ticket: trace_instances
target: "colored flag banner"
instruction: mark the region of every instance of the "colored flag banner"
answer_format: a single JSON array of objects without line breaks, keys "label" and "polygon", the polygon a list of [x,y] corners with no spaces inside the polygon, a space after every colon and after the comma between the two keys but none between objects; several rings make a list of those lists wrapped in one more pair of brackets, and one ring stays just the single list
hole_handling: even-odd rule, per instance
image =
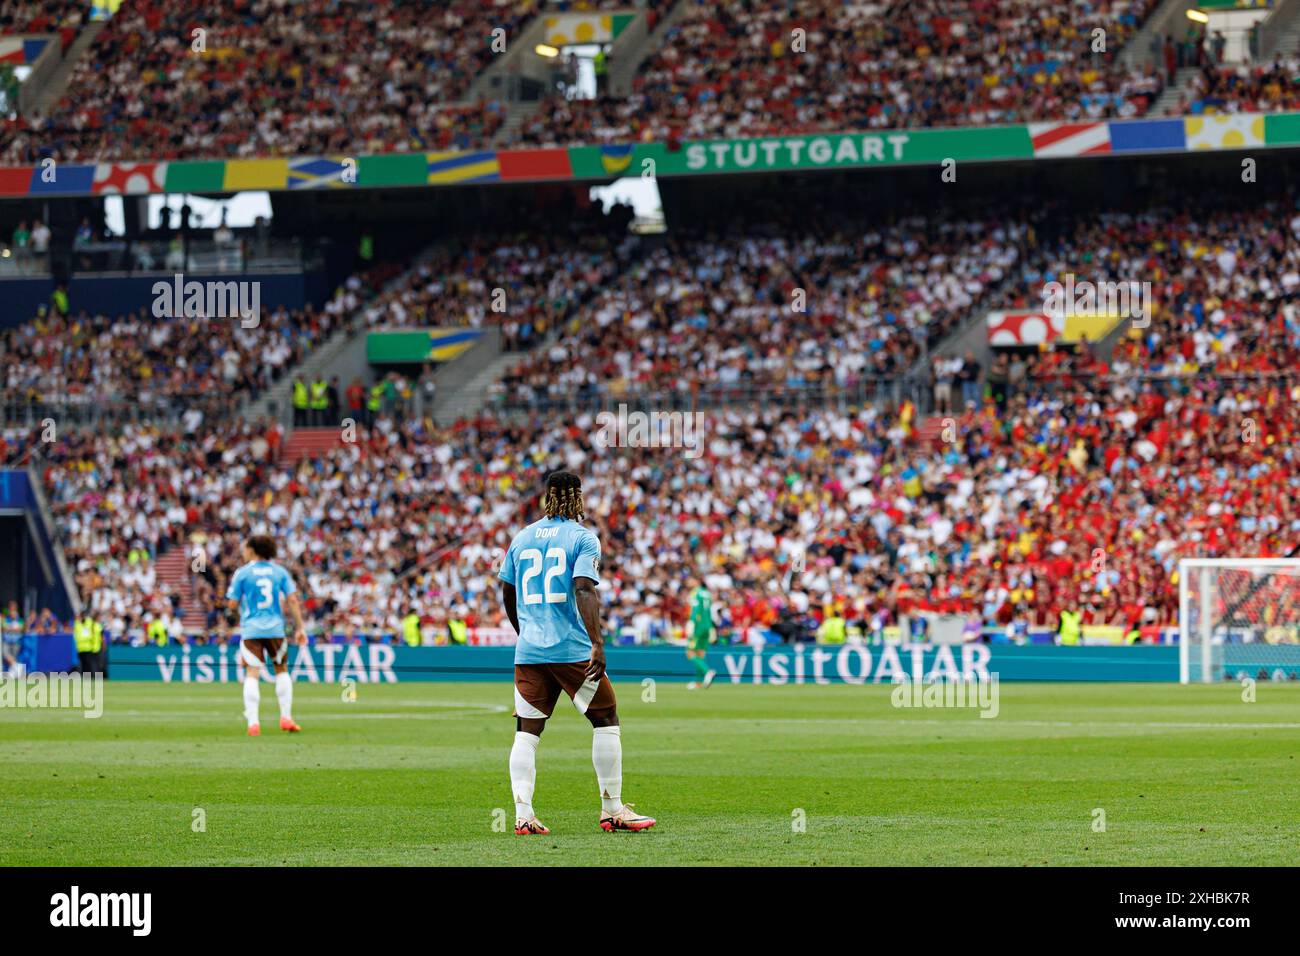
[{"label": "colored flag banner", "polygon": [[1231,149],[1264,145],[1266,124],[1263,114],[1224,114],[1217,115],[1185,117],[1185,145],[1188,150]]},{"label": "colored flag banner", "polygon": [[149,194],[162,192],[166,181],[168,163],[112,163],[96,165],[92,188],[94,194]]},{"label": "colored flag banner", "polygon": [[544,24],[546,43],[559,48],[571,45],[595,43],[608,43],[616,39],[635,18],[636,14],[604,14],[576,12],[546,18]]},{"label": "colored flag banner", "polygon": [[562,148],[401,153],[356,157],[355,183],[346,176],[350,159],[340,156],[222,160],[144,161],[59,166],[53,180],[32,167],[0,168],[0,193],[11,196],[42,194],[70,195],[232,192],[242,190],[413,187],[509,181],[601,180],[634,175],[673,176],[941,164],[946,161],[989,162],[1130,153],[1300,146],[1300,112],[1265,114],[1240,114],[1099,122],[1055,122],[1006,127],[890,130],[667,143],[620,143]]},{"label": "colored flag banner", "polygon": [[373,364],[402,364],[432,361],[446,362],[458,357],[474,345],[483,334],[481,330],[458,328],[370,332],[366,338],[367,361]]},{"label": "colored flag banner", "polygon": [[348,160],[343,157],[308,157],[290,160],[287,175],[287,184],[290,189],[351,188],[356,185],[358,177],[358,166],[355,160]]},{"label": "colored flag banner", "polygon": [[1109,124],[1104,122],[1088,123],[1054,123],[1029,124],[1034,158],[1045,158],[1103,154],[1111,153],[1111,145]]},{"label": "colored flag banner", "polygon": [[435,184],[494,181],[500,178],[501,169],[495,151],[458,152],[439,152],[427,154],[427,184]]}]

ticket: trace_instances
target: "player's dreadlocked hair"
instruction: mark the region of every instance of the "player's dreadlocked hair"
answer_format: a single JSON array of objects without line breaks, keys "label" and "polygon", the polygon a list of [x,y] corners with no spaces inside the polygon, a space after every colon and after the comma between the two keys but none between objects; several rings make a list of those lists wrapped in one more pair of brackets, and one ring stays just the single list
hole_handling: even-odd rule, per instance
[{"label": "player's dreadlocked hair", "polygon": [[547,518],[562,518],[581,521],[584,516],[584,506],[580,480],[576,475],[568,472],[553,472],[547,477],[546,490],[543,496],[543,507]]}]

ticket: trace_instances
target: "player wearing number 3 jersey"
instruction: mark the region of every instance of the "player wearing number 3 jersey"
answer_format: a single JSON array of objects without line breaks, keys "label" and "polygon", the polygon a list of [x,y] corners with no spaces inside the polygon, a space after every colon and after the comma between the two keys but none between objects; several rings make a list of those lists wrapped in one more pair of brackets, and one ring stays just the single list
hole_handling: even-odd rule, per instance
[{"label": "player wearing number 3 jersey", "polygon": [[280,729],[289,732],[299,732],[301,728],[292,717],[292,679],[289,673],[286,638],[286,610],[294,622],[294,642],[301,645],[307,642],[297,590],[289,572],[274,560],[277,552],[274,540],[267,536],[254,536],[244,545],[243,556],[246,562],[231,578],[226,595],[231,607],[240,614],[240,659],[245,669],[244,686],[245,715],[248,736],[260,736],[259,706],[260,702],[259,678],[264,661],[274,669],[276,691],[281,713]]},{"label": "player wearing number 3 jersey", "polygon": [[504,609],[518,635],[515,657],[515,739],[510,758],[510,772],[516,806],[516,834],[546,834],[550,831],[537,820],[532,804],[536,773],[536,753],[545,724],[563,690],[593,726],[593,759],[602,800],[601,827],[606,830],[647,830],[656,821],[636,813],[621,801],[621,739],[614,690],[606,673],[598,594],[600,545],[595,533],[582,526],[583,500],[578,476],[560,471],[548,476],[543,499],[545,517],[522,530],[514,537],[499,573]]}]

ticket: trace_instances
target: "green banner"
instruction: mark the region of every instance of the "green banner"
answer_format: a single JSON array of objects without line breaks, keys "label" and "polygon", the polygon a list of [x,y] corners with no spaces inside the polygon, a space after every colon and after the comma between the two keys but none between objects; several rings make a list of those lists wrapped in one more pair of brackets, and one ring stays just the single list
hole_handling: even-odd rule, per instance
[{"label": "green banner", "polygon": [[937,163],[946,160],[988,160],[1033,158],[1033,149],[1027,126],[931,130],[893,130],[870,133],[810,135],[691,142],[674,151],[660,143],[639,144],[632,147],[574,147],[569,152],[575,178],[600,177],[622,172],[628,175],[644,175],[648,170],[646,160],[653,161],[653,176],[795,170]]},{"label": "green banner", "polygon": [[1127,120],[1056,121],[1017,126],[887,130],[695,141],[673,144],[646,142],[536,149],[466,150],[357,156],[356,183],[340,178],[350,166],[341,156],[197,161],[131,161],[61,165],[57,189],[45,182],[38,167],[0,167],[0,197],[21,197],[45,192],[66,195],[93,195],[116,190],[126,194],[195,193],[340,187],[365,188],[446,186],[464,183],[609,180],[625,176],[676,176],[938,165],[945,161],[988,162],[1203,150],[1233,150],[1300,146],[1300,112],[1224,114]]},{"label": "green banner", "polygon": [[219,192],[223,190],[225,169],[226,165],[224,161],[181,161],[168,163],[165,181],[166,192]]},{"label": "green banner", "polygon": [[1264,136],[1266,145],[1275,145],[1300,143],[1300,113],[1283,113],[1279,114],[1265,114],[1264,119]]},{"label": "green banner", "polygon": [[357,185],[363,187],[428,184],[429,178],[428,158],[423,152],[414,154],[391,154],[361,157],[358,162]]}]

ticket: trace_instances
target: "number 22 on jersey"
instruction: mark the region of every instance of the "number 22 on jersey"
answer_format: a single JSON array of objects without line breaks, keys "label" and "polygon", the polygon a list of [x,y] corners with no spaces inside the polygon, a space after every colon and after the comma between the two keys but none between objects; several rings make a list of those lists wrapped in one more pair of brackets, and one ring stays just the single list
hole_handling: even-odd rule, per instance
[{"label": "number 22 on jersey", "polygon": [[[524,603],[528,605],[545,603],[552,604],[566,603],[569,597],[567,583],[563,580],[567,566],[567,554],[562,548],[552,547],[544,554],[537,548],[524,549],[519,556],[521,564],[527,564],[520,578],[520,587]],[[529,585],[538,575],[543,575],[540,590],[533,590]]]}]

